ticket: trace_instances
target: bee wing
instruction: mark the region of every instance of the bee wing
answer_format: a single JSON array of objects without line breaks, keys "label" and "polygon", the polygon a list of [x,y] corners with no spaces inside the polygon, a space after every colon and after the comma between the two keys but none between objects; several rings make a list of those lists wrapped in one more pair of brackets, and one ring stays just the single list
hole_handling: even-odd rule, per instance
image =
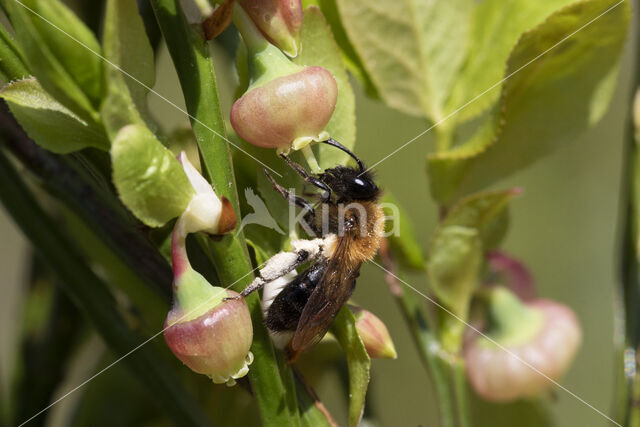
[{"label": "bee wing", "polygon": [[289,345],[290,356],[294,359],[301,352],[309,348],[321,340],[328,330],[333,320],[341,308],[350,297],[355,287],[356,278],[359,276],[360,264],[349,263],[346,254],[349,248],[349,235],[340,239],[322,278],[312,293],[302,312],[294,335]]}]

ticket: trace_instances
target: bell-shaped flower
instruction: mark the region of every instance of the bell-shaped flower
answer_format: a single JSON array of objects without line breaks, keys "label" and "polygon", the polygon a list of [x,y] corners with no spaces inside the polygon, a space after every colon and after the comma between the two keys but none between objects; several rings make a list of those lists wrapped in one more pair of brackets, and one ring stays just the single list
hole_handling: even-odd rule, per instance
[{"label": "bell-shaped flower", "polygon": [[507,289],[499,287],[492,289],[489,299],[490,320],[486,338],[470,331],[471,336],[465,344],[464,355],[468,379],[478,395],[489,401],[506,402],[533,397],[551,388],[568,369],[580,344],[582,335],[578,321],[572,310],[561,304],[552,301],[539,299],[523,302]]},{"label": "bell-shaped flower", "polygon": [[172,236],[172,260],[174,275],[174,301],[165,323],[164,337],[167,344],[177,358],[195,372],[209,376],[216,383],[235,384],[235,379],[245,376],[253,359],[250,349],[253,336],[253,330],[249,309],[244,299],[225,300],[225,298],[237,296],[236,292],[213,286],[200,274],[191,267],[186,250],[183,217],[175,226]]}]

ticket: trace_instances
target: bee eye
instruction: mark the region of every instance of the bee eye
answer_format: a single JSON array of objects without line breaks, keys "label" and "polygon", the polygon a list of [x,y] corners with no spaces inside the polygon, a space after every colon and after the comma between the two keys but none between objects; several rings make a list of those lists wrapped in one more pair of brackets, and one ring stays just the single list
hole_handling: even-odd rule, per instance
[{"label": "bee eye", "polygon": [[351,180],[351,188],[352,195],[356,198],[364,199],[368,199],[374,197],[378,190],[376,185],[371,180],[364,178],[356,177]]}]

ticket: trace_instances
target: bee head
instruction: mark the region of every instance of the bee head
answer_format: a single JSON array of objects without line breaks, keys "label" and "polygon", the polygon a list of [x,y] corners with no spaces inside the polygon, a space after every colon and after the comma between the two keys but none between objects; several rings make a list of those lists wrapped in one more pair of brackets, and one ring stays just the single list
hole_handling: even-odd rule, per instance
[{"label": "bee head", "polygon": [[374,181],[371,173],[367,171],[343,166],[338,166],[327,170],[319,176],[322,181],[329,186],[334,194],[342,201],[351,201],[356,200],[367,201],[371,201],[375,200],[379,197],[380,191]]}]

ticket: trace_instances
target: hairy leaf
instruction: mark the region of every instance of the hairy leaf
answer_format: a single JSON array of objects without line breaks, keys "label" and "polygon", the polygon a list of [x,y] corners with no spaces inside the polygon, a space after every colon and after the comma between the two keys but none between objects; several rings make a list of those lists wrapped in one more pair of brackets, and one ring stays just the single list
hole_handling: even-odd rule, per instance
[{"label": "hairy leaf", "polygon": [[573,0],[549,0],[541,1],[519,0],[486,0],[477,4],[473,11],[470,27],[468,51],[465,64],[456,80],[446,107],[446,114],[454,111],[495,85],[493,89],[474,100],[456,114],[455,119],[461,121],[474,116],[485,110],[499,99],[501,84],[497,84],[503,79],[505,64],[512,50],[522,33],[536,26],[557,9],[571,2]]},{"label": "hairy leaf", "polygon": [[153,51],[147,37],[144,26],[135,2],[128,0],[109,0],[107,4],[103,41],[104,55],[110,61],[104,64],[108,90],[106,98],[101,108],[101,113],[108,131],[113,138],[121,128],[128,124],[143,123],[143,117],[149,126],[146,100],[149,89],[154,85],[155,77]]},{"label": "hairy leaf", "polygon": [[353,427],[357,426],[361,419],[363,414],[367,389],[370,378],[370,360],[363,343],[357,331],[355,323],[355,318],[352,312],[346,306],[341,309],[333,323],[332,331],[338,341],[346,354],[349,374],[349,393],[350,397],[349,410],[349,425]]},{"label": "hairy leaf", "polygon": [[500,107],[494,109],[474,137],[465,143],[447,151],[430,156],[428,164],[433,196],[440,202],[449,203],[458,196],[475,191],[527,166],[573,138],[601,117],[611,97],[613,86],[611,82],[627,32],[630,10],[628,3],[617,0],[589,0],[570,5],[556,12],[540,25],[522,36],[509,58],[505,75],[510,77],[504,82]]},{"label": "hairy leaf", "polygon": [[10,18],[16,33],[17,40],[32,72],[47,91],[55,98],[83,119],[96,119],[96,110],[102,98],[104,85],[100,55],[101,49],[94,35],[71,10],[57,0],[21,0],[20,4],[14,1],[8,2]]},{"label": "hairy leaf", "polygon": [[428,117],[435,122],[442,117],[442,110],[455,76],[464,61],[472,0],[429,1],[407,0],[392,1],[336,0],[344,28],[380,95],[389,106],[409,114]]},{"label": "hairy leaf", "polygon": [[[304,47],[301,52],[294,60],[298,65],[321,66],[327,69],[335,77],[338,87],[338,97],[335,110],[329,122],[325,128],[334,139],[340,142],[349,149],[354,148],[356,135],[355,122],[355,97],[351,87],[340,50],[333,37],[331,30],[318,7],[311,6],[305,9],[301,37],[301,42]],[[332,167],[338,164],[345,164],[349,159],[347,154],[333,147],[321,143],[318,148],[320,166],[324,168]]]},{"label": "hairy leaf", "polygon": [[93,147],[105,150],[109,150],[109,142],[102,130],[87,123],[54,99],[42,88],[35,78],[13,81],[0,91],[0,97],[6,101],[12,113],[29,136],[33,140],[45,149],[58,153],[68,153],[88,147]]},{"label": "hairy leaf", "polygon": [[130,125],[123,128],[118,134],[113,143],[111,150],[111,155],[113,167],[113,181],[123,202],[132,212],[139,219],[147,225],[153,227],[161,226],[171,219],[180,215],[186,208],[191,199],[194,191],[184,172],[182,167],[170,151],[161,144],[150,130],[141,125]]}]

